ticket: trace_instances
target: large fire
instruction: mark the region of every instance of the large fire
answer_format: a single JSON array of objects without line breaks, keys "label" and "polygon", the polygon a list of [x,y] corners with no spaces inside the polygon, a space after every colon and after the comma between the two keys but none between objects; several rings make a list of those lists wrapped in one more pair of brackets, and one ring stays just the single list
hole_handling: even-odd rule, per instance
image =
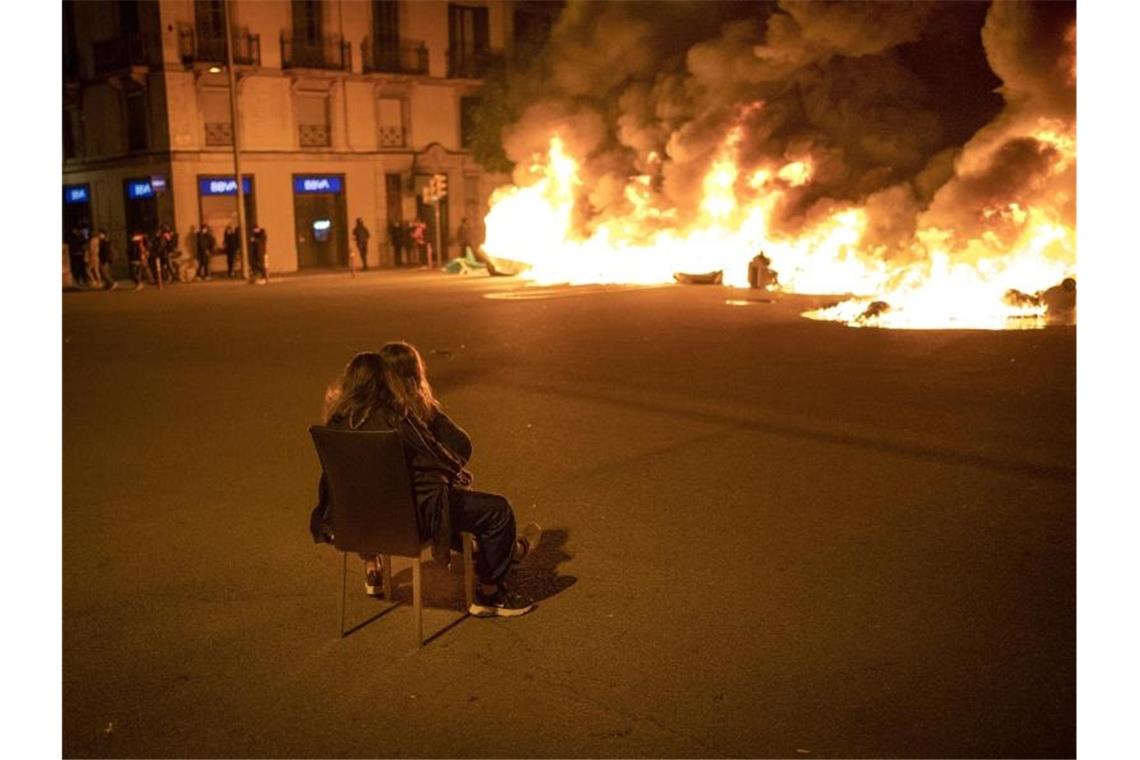
[{"label": "large fire", "polygon": [[[1000,329],[1039,327],[1058,316],[1047,291],[1075,274],[1076,233],[1058,210],[1072,198],[1064,192],[1035,194],[1033,203],[1013,202],[983,210],[983,232],[964,242],[953,230],[919,225],[906,251],[887,252],[863,242],[868,222],[866,210],[855,204],[838,206],[792,235],[773,230],[773,211],[789,192],[814,181],[811,156],[799,156],[782,163],[742,169],[738,149],[741,135],[738,126],[725,136],[703,182],[696,220],[681,222],[678,212],[662,203],[648,176],[633,176],[623,190],[628,213],[577,223],[576,208],[582,197],[578,163],[558,136],[551,137],[547,154],[534,157],[527,183],[496,190],[485,220],[485,251],[493,257],[519,263],[524,276],[539,284],[673,284],[676,275],[720,272],[724,286],[749,287],[749,264],[762,251],[778,274],[778,288],[787,292],[837,295],[847,300],[804,315],[859,327]],[[1019,138],[1030,140],[1048,156],[1050,176],[1070,170],[1076,158],[1073,126],[1042,118],[1024,126]],[[970,160],[985,163],[985,152],[977,152]],[[969,173],[971,166],[959,166],[958,173]]]}]

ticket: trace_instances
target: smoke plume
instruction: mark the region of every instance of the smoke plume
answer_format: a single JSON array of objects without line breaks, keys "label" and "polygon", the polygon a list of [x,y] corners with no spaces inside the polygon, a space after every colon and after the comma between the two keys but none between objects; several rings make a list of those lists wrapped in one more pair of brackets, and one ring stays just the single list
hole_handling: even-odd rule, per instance
[{"label": "smoke plume", "polygon": [[743,169],[804,160],[813,165],[812,181],[787,193],[773,221],[777,232],[793,233],[825,210],[841,204],[858,204],[869,217],[862,244],[887,256],[905,256],[918,228],[943,228],[951,238],[969,237],[1010,204],[1047,201],[1071,221],[1075,204],[1075,164],[1057,169],[1058,142],[1075,120],[1075,3],[802,2],[787,0],[778,3],[697,2],[693,3],[570,3],[561,14],[544,53],[515,92],[527,102],[518,121],[503,131],[505,151],[519,166],[516,182],[526,184],[525,167],[557,132],[581,163],[581,226],[630,211],[622,189],[632,175],[647,175],[662,204],[675,209],[681,222],[696,213],[705,175],[729,132],[738,127],[737,157]]}]

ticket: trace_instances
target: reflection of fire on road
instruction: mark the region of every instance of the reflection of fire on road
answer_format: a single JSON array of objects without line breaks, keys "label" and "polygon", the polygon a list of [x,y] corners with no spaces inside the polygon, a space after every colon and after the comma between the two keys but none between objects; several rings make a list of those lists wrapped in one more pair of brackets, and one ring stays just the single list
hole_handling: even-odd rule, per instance
[{"label": "reflection of fire on road", "polygon": [[[1069,5],[994,3],[979,26],[985,60],[1001,82],[1004,101],[964,144],[946,146],[913,131],[943,127],[898,66],[894,52],[926,34],[924,24],[947,26],[976,11],[919,4],[789,5],[768,17],[766,27],[744,26],[692,45],[680,78],[617,92],[618,125],[607,128],[605,111],[561,100],[532,106],[505,142],[520,158],[513,185],[495,191],[486,220],[485,252],[525,269],[524,276],[538,283],[717,284],[815,294],[850,294],[848,299],[806,315],[854,325],[899,328],[1020,328],[1073,320],[1075,313],[1075,20]],[[618,35],[633,8],[585,8],[555,31],[555,71],[558,51],[602,34],[598,24]],[[845,124],[828,116],[836,100],[850,110],[864,96],[881,125],[852,110],[846,117],[866,128],[852,139]],[[719,100],[710,89],[713,70],[739,79]],[[719,102],[716,112],[698,110],[704,100]],[[678,116],[661,117],[666,101]],[[799,90],[799,101],[789,100],[788,87]],[[759,97],[734,100],[749,89]],[[874,75],[898,81],[861,81]],[[886,106],[878,90],[892,92]]]}]

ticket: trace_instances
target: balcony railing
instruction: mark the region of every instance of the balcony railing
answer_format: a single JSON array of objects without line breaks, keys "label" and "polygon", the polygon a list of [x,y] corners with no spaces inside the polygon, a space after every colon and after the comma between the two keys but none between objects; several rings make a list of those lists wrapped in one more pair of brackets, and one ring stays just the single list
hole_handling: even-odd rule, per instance
[{"label": "balcony railing", "polygon": [[402,126],[388,125],[381,125],[379,128],[379,140],[381,148],[396,148],[405,147],[406,143],[406,131]]},{"label": "balcony railing", "polygon": [[343,70],[351,70],[351,55],[349,43],[339,34],[326,35],[321,39],[314,41],[298,38],[282,32],[281,44],[282,68],[309,68]]},{"label": "balcony railing", "polygon": [[328,126],[324,124],[301,124],[299,127],[299,141],[301,147],[327,147],[331,144]]},{"label": "balcony railing", "polygon": [[448,50],[448,78],[480,78],[485,75],[494,59],[493,53],[489,50],[473,50],[453,47]]},{"label": "balcony railing", "polygon": [[425,42],[413,40],[400,40],[394,44],[383,42],[376,44],[369,38],[365,38],[361,46],[364,72],[369,73],[375,72],[413,74],[426,74],[428,70],[428,51]]},{"label": "balcony railing", "polygon": [[211,146],[228,146],[233,144],[233,131],[232,124],[228,122],[207,122],[205,125],[206,145]]},{"label": "balcony railing", "polygon": [[132,34],[125,37],[117,37],[93,43],[93,56],[94,70],[96,74],[105,74],[137,66],[148,66],[150,61],[150,46],[144,36],[140,34]]},{"label": "balcony railing", "polygon": [[[183,25],[179,30],[179,49],[181,59],[184,65],[200,62],[226,64],[225,38],[224,34],[218,34],[197,30],[190,26]],[[260,35],[249,33],[247,28],[240,27],[233,32],[233,56],[235,64],[259,66],[261,62],[260,47]]]}]

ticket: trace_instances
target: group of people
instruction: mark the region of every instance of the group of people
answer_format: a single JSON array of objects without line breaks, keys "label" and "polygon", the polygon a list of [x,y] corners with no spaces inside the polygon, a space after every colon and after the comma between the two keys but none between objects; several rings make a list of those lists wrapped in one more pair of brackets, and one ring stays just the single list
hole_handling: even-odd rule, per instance
[{"label": "group of people", "polygon": [[112,290],[118,286],[111,272],[111,267],[114,257],[114,251],[105,229],[100,229],[93,235],[86,229],[77,225],[69,232],[65,243],[68,251],[70,272],[77,287],[95,290]]},{"label": "group of people", "polygon": [[413,221],[394,221],[389,224],[389,238],[393,249],[395,266],[418,266],[427,264],[428,260],[427,224],[421,219],[417,218]]},{"label": "group of people", "polygon": [[[145,281],[153,285],[193,279],[210,280],[210,258],[217,248],[217,240],[208,226],[204,225],[194,231],[192,244],[197,266],[192,277],[179,256],[179,234],[167,225],[162,225],[151,234],[138,229],[130,234],[127,244],[127,257],[129,274],[137,289],[143,289]],[[116,254],[105,229],[100,229],[93,236],[85,226],[76,224],[67,235],[66,244],[72,278],[77,287],[93,290],[110,290],[117,287],[111,268]],[[258,225],[254,225],[248,240],[251,275],[254,282],[263,283],[268,281],[267,258],[267,233]],[[227,276],[231,278],[240,276],[237,268],[240,257],[240,229],[227,224],[223,236],[223,248],[227,262]]]},{"label": "group of people", "polygon": [[[268,280],[267,259],[267,234],[262,226],[254,224],[248,240],[248,251],[253,282],[263,283]],[[218,248],[217,240],[212,231],[207,225],[202,225],[194,234],[194,245],[196,253],[197,267],[194,278],[207,281],[211,279],[210,258]],[[227,269],[227,279],[242,276],[237,266],[240,264],[241,236],[240,228],[227,224],[223,231],[222,249],[226,257]]]}]

